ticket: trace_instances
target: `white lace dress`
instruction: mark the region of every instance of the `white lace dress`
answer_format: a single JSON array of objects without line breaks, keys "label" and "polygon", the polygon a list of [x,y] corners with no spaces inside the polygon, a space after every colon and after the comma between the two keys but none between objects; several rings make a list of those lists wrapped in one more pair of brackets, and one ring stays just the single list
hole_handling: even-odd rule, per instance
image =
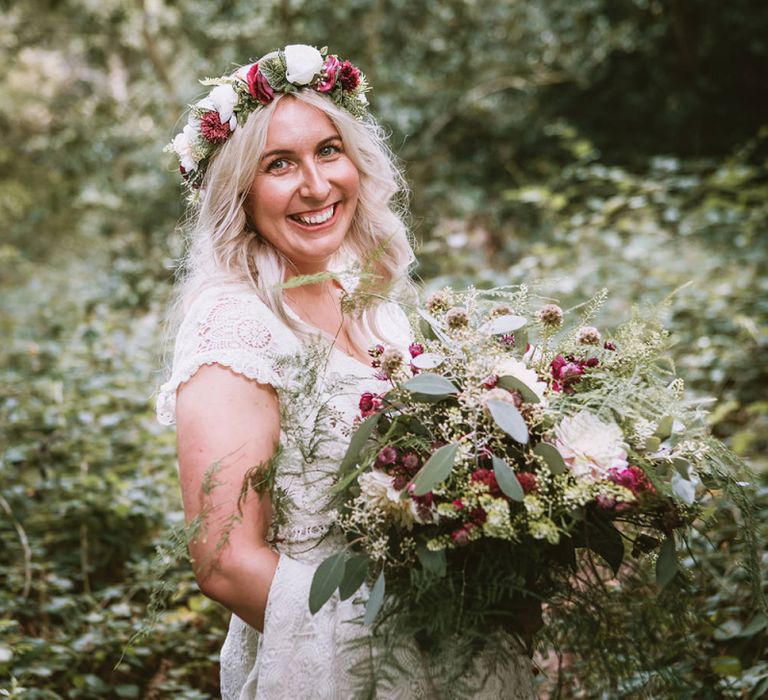
[{"label": "white lace dress", "polygon": [[[387,385],[373,376],[373,369],[337,350],[323,351],[302,345],[292,331],[276,318],[249,287],[233,285],[208,289],[193,302],[178,333],[171,379],[162,386],[158,400],[158,419],[166,425],[174,422],[176,389],[203,365],[216,363],[276,389],[281,405],[281,452],[275,484],[284,521],[273,534],[280,557],[268,598],[263,635],[233,615],[221,654],[221,691],[224,699],[263,700],[318,698],[343,699],[362,697],[417,699],[470,697],[492,699],[529,700],[535,696],[531,664],[513,637],[501,634],[495,648],[494,659],[502,649],[502,664],[480,655],[460,682],[444,683],[452,659],[425,659],[412,641],[398,645],[394,674],[381,668],[369,631],[359,623],[368,590],[343,602],[335,595],[315,616],[308,609],[309,586],[317,564],[340,547],[340,537],[329,530],[328,497],[334,475],[347,447],[360,396],[364,391],[381,392]],[[380,326],[386,329],[390,342],[405,346],[409,342],[407,321],[399,310],[392,306],[380,315]]]}]

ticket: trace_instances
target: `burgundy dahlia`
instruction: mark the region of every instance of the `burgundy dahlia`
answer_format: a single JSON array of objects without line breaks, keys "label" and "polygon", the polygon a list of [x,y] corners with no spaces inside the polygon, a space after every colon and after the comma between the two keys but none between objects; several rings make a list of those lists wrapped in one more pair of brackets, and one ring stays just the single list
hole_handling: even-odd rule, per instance
[{"label": "burgundy dahlia", "polygon": [[360,82],[360,72],[349,60],[344,60],[339,67],[337,77],[341,84],[343,89],[347,91],[352,91],[356,89]]},{"label": "burgundy dahlia", "polygon": [[208,111],[200,118],[200,130],[202,134],[209,142],[217,144],[225,142],[231,133],[229,123],[222,124],[218,111]]},{"label": "burgundy dahlia", "polygon": [[520,484],[523,491],[526,494],[537,489],[538,485],[536,475],[530,472],[520,472],[516,474],[517,479]]}]

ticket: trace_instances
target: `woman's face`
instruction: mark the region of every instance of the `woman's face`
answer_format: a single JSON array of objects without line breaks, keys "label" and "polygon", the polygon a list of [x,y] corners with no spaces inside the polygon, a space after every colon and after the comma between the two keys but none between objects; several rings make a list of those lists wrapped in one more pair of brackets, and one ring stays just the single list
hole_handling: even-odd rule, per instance
[{"label": "woman's face", "polygon": [[268,129],[266,145],[246,202],[257,232],[291,260],[301,274],[324,270],[328,261],[341,245],[353,219],[357,203],[359,187],[359,172],[347,155],[337,129],[323,112],[297,99],[285,98],[278,103]]}]

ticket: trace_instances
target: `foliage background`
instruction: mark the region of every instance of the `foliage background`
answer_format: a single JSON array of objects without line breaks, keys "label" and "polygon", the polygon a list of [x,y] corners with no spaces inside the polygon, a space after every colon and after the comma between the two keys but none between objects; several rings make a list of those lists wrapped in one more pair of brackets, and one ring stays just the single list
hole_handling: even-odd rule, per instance
[{"label": "foliage background", "polygon": [[[164,558],[174,601],[151,635],[125,648],[143,618],[158,565],[152,554],[181,516],[175,474],[173,434],[153,422],[153,393],[162,376],[163,315],[182,241],[176,227],[182,213],[177,178],[161,147],[174,135],[185,104],[202,94],[196,80],[290,42],[324,44],[359,63],[374,84],[373,109],[388,128],[412,187],[413,231],[420,244],[420,275],[429,285],[549,279],[548,293],[568,306],[607,285],[613,294],[599,322],[607,326],[626,316],[634,303],[655,302],[688,281],[666,310],[676,360],[693,399],[715,398],[710,420],[714,431],[761,474],[757,500],[767,523],[768,321],[768,92],[768,5],[758,0],[538,0],[346,0],[264,0],[257,4],[226,0],[29,0],[0,3],[0,232],[1,343],[0,360],[0,695],[27,698],[204,698],[216,695],[216,659],[226,614],[199,594],[186,566]],[[569,636],[554,622],[549,636],[612,651],[613,660],[570,655],[546,662],[541,691],[555,697],[759,697],[768,693],[767,617],[752,610],[742,569],[737,516],[723,510],[712,542],[694,542],[692,551],[710,577],[691,576],[691,596],[659,607],[653,587],[640,572],[587,627]],[[631,648],[615,636],[620,618],[636,644]]]}]

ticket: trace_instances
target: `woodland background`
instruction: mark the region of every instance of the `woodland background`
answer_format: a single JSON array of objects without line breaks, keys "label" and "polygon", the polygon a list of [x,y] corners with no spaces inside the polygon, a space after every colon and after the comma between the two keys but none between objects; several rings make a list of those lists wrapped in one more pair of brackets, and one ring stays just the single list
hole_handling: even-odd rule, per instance
[{"label": "woodland background", "polygon": [[[181,522],[172,432],[153,420],[154,391],[163,377],[163,314],[183,240],[177,228],[182,212],[178,178],[163,146],[177,132],[184,105],[202,94],[196,78],[213,75],[286,43],[326,44],[364,69],[374,86],[372,108],[389,130],[412,187],[413,232],[420,243],[420,276],[431,284],[513,283],[544,278],[563,305],[583,301],[603,285],[613,294],[598,322],[605,327],[626,317],[635,303],[657,302],[687,281],[664,313],[673,338],[671,350],[692,399],[712,398],[711,428],[758,471],[760,517],[768,524],[768,225],[768,4],[761,0],[343,0],[260,0],[30,0],[0,3],[0,424],[0,696],[16,698],[210,698],[217,692],[217,656],[226,618],[223,610],[200,595],[184,561],[174,562],[168,531]],[[559,675],[552,664],[539,678],[553,698],[754,698],[768,696],[768,618],[752,609],[741,561],[737,516],[724,509],[714,539],[693,544],[707,577],[693,576],[687,603],[664,599],[642,576],[614,594],[614,606],[582,634],[596,653],[573,656]],[[128,646],[129,638],[148,617],[147,602],[160,578],[174,597],[151,633]],[[683,612],[672,625],[669,606]]]}]

